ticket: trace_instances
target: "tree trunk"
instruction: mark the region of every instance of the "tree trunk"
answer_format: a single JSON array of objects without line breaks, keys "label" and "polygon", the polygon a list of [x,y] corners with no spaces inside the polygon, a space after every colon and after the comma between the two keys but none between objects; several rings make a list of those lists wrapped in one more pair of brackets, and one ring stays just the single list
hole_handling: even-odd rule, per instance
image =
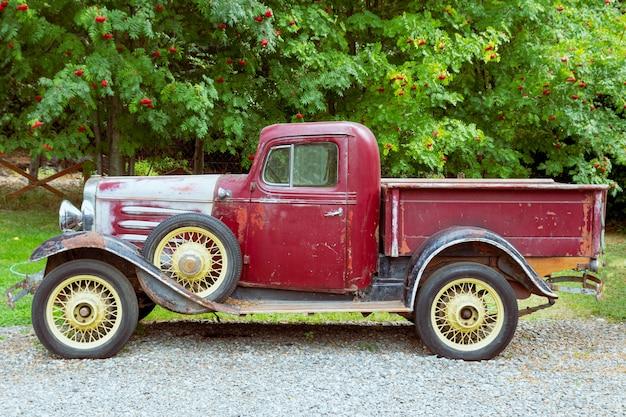
[{"label": "tree trunk", "polygon": [[117,129],[113,129],[113,131],[110,137],[109,165],[109,175],[114,176],[120,176],[125,174],[125,167],[124,158],[120,150],[119,143],[121,139],[121,134]]},{"label": "tree trunk", "polygon": [[[38,179],[38,175],[39,169],[42,166],[44,155],[42,152],[41,154],[31,157],[30,163],[29,166],[29,174],[34,177]],[[34,181],[29,180],[29,184],[32,184]]]},{"label": "tree trunk", "polygon": [[109,141],[109,175],[114,176],[120,176],[125,174],[125,163],[123,155],[121,151],[121,143],[122,137],[120,129],[117,126],[117,120],[121,110],[121,104],[116,96],[110,98],[110,111],[107,126],[107,134]]},{"label": "tree trunk", "polygon": [[95,160],[96,168],[96,173],[101,176],[103,173],[102,145],[102,137],[100,129],[100,123],[98,110],[95,110],[93,116],[92,131],[93,129],[94,136],[96,155],[96,162]]},{"label": "tree trunk", "polygon": [[135,174],[135,169],[136,155],[133,155],[129,157],[128,164],[128,175],[130,176],[134,176]]},{"label": "tree trunk", "polygon": [[201,139],[197,138],[195,142],[194,156],[193,161],[193,175],[199,175],[204,173],[204,147],[205,141]]}]

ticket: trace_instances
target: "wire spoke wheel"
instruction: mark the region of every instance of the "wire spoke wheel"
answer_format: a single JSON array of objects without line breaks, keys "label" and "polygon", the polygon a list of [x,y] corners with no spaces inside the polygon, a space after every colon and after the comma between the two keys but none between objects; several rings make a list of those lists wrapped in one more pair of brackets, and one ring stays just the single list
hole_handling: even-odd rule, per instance
[{"label": "wire spoke wheel", "polygon": [[207,230],[197,227],[182,227],[166,235],[157,246],[153,261],[161,270],[177,281],[184,287],[202,297],[207,297],[224,282],[228,268],[228,257],[223,243]]},{"label": "wire spoke wheel", "polygon": [[461,350],[474,350],[488,345],[501,329],[503,324],[502,316],[504,311],[502,300],[493,288],[475,279],[461,279],[453,281],[442,289],[435,298],[430,315],[433,326],[441,337],[442,342],[453,348]]},{"label": "wire spoke wheel", "polygon": [[121,317],[123,313],[120,307],[121,301],[118,294],[107,282],[96,276],[78,275],[67,279],[56,286],[48,300],[46,308],[46,318],[52,331],[59,338],[65,338],[68,345],[83,348],[100,346],[113,336],[121,324]]},{"label": "wire spoke wheel", "polygon": [[195,213],[186,213],[171,217],[158,225],[147,238],[143,250],[144,256],[164,273],[176,281],[187,290],[194,293],[203,298],[215,301],[222,301],[230,295],[238,283],[242,268],[241,252],[237,240],[231,231],[221,222],[213,217]]},{"label": "wire spoke wheel", "polygon": [[415,321],[420,338],[429,349],[438,355],[456,359],[475,360],[489,359],[504,350],[512,338],[517,324],[517,303],[512,288],[498,272],[484,265],[468,262],[462,262],[446,266],[435,272],[420,289],[416,300]]},{"label": "wire spoke wheel", "polygon": [[138,318],[137,298],[131,284],[117,269],[103,262],[94,260],[76,260],[65,263],[51,271],[44,279],[38,288],[33,299],[32,314],[33,327],[42,344],[54,354],[68,358],[105,358],[117,353],[134,332]]}]

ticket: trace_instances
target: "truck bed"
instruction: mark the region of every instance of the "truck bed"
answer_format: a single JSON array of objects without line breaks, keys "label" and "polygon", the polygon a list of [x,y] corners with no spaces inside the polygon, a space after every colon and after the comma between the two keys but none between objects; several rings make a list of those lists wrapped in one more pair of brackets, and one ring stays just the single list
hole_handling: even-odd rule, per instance
[{"label": "truck bed", "polygon": [[488,229],[504,237],[526,257],[575,257],[598,258],[602,250],[604,204],[608,187],[604,185],[578,185],[557,183],[548,179],[519,180],[457,179],[381,179],[381,212],[382,218],[380,232],[385,254],[394,257],[411,255],[424,241],[437,232],[452,226],[473,226]]}]

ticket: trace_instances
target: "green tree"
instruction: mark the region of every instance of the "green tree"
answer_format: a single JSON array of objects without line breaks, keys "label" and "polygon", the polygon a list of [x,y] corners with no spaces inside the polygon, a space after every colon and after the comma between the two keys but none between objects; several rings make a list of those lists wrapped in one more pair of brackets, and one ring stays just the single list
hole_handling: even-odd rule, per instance
[{"label": "green tree", "polygon": [[235,152],[252,155],[260,129],[269,123],[326,120],[349,120],[363,122],[374,131],[381,145],[384,175],[498,177],[550,176],[583,183],[608,182],[613,164],[624,164],[625,33],[625,8],[620,1],[576,0],[561,3],[550,0],[500,1],[444,1],[408,2],[377,0],[340,1],[168,0],[95,1],[82,3],[66,0],[52,2],[15,0],[7,2],[0,14],[0,60],[5,71],[0,76],[0,92],[5,95],[0,123],[0,152],[21,147],[64,157],[108,153],[113,174],[123,172],[123,157],[166,152],[174,142],[190,141],[202,152]]}]

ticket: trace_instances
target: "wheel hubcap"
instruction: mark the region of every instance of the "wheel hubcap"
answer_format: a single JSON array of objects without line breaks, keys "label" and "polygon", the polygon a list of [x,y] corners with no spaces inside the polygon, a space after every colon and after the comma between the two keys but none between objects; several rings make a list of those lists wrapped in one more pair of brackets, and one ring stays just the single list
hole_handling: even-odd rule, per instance
[{"label": "wheel hubcap", "polygon": [[485,307],[477,297],[470,295],[462,295],[454,298],[450,303],[448,307],[447,317],[451,327],[457,330],[466,332],[474,330],[482,325],[485,317]]},{"label": "wheel hubcap", "polygon": [[101,299],[100,300],[96,294],[87,292],[83,293],[77,293],[73,295],[69,301],[68,306],[69,307],[66,311],[66,317],[69,323],[77,329],[86,330],[97,328],[102,320],[106,307]]},{"label": "wheel hubcap", "polygon": [[203,245],[193,242],[186,242],[179,246],[173,254],[172,259],[175,274],[187,281],[193,282],[201,280],[207,275],[212,268],[211,256]]},{"label": "wheel hubcap", "polygon": [[187,276],[193,275],[198,273],[201,269],[202,263],[200,258],[194,254],[187,254],[182,256],[179,262],[179,266],[181,273]]}]

